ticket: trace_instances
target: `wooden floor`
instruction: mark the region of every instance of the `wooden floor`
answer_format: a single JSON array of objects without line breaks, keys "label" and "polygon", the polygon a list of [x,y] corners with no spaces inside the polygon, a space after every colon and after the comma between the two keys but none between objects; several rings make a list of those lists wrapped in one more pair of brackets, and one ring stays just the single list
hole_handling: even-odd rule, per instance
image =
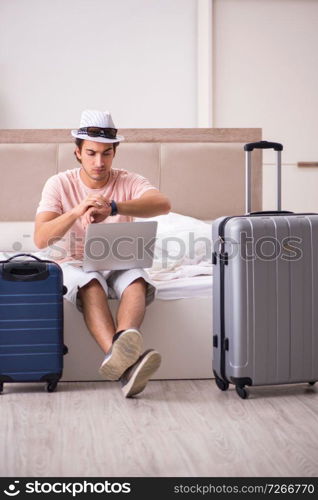
[{"label": "wooden floor", "polygon": [[46,393],[41,384],[6,384],[1,398],[0,422],[1,452],[0,459],[0,476],[74,476],[78,477],[99,476],[239,476],[318,476],[318,387],[303,385],[250,389],[250,399],[241,400],[233,388],[224,393],[217,389],[213,380],[179,381],[151,381],[142,395],[130,400],[123,399],[118,383],[111,382],[60,383],[56,393]]}]

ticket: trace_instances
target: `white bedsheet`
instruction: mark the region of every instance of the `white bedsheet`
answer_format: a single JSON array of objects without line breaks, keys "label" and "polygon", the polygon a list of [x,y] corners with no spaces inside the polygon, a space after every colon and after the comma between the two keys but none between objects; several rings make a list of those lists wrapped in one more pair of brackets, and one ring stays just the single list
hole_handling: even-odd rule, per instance
[{"label": "white bedsheet", "polygon": [[147,269],[147,271],[151,279],[157,281],[169,281],[178,278],[189,278],[202,275],[212,275],[212,264],[209,262],[203,261],[197,264],[187,265],[182,265],[172,264],[167,267],[163,267],[159,269],[154,268],[154,267]]},{"label": "white bedsheet", "polygon": [[[153,272],[147,270],[157,289],[157,298],[163,300],[173,300],[185,298],[206,297],[212,295],[212,268],[211,264],[203,263],[196,265],[177,266],[172,269],[165,269],[161,272]],[[11,256],[17,254],[17,252],[0,252],[0,260],[6,260]],[[43,259],[47,258],[45,254],[41,252],[32,252],[33,255]]]},{"label": "white bedsheet", "polygon": [[157,288],[157,293],[156,298],[163,300],[171,300],[193,298],[212,297],[212,276],[205,276],[198,276],[187,278],[182,278],[165,281],[153,281]]}]

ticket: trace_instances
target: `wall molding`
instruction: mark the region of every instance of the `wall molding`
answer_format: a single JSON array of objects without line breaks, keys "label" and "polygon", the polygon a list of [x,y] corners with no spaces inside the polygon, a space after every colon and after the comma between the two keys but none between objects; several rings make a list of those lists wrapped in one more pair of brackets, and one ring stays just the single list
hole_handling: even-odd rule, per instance
[{"label": "wall molding", "polygon": [[[169,143],[173,142],[177,143],[198,142],[226,142],[243,143],[261,140],[262,134],[262,129],[258,128],[157,128],[152,129],[119,129],[119,133],[125,137],[125,142],[131,143],[138,142],[156,142],[160,143],[165,142]],[[0,129],[0,143],[4,144],[25,143],[71,143],[75,140],[71,135],[71,129]]]}]

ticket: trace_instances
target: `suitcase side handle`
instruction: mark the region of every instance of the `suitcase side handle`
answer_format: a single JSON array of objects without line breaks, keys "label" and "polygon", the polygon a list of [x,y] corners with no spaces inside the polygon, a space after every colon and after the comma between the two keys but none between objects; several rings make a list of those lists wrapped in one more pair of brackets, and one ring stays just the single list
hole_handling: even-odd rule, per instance
[{"label": "suitcase side handle", "polygon": [[22,253],[18,253],[20,254],[16,254],[5,260],[0,260],[1,264],[3,264],[7,263],[16,258],[19,257],[25,256],[26,257],[32,258],[42,263],[44,263],[53,264],[59,268],[60,268],[60,266],[57,262],[50,260],[46,259],[42,259],[32,254]]},{"label": "suitcase side handle", "polygon": [[255,149],[273,149],[276,151],[282,151],[284,146],[280,143],[264,141],[258,141],[260,142],[248,143],[244,146],[244,150],[247,151],[252,151]]},{"label": "suitcase side handle", "polygon": [[10,281],[19,281],[21,282],[46,280],[49,276],[49,272],[46,263],[30,263],[19,266],[13,262],[6,263],[2,264],[2,279]]},{"label": "suitcase side handle", "polygon": [[245,213],[250,215],[251,209],[251,168],[252,164],[251,159],[251,154],[254,149],[272,149],[276,150],[277,154],[277,211],[281,212],[281,171],[281,152],[283,148],[282,144],[278,143],[271,142],[265,141],[261,141],[253,143],[249,143],[244,146],[245,154]]}]

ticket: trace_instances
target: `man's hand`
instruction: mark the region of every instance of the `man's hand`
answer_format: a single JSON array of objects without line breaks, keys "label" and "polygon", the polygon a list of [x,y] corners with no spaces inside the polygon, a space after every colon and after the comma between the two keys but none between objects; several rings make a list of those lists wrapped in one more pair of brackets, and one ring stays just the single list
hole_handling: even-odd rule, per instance
[{"label": "man's hand", "polygon": [[106,208],[109,204],[109,200],[104,197],[100,195],[91,194],[73,209],[73,213],[78,217],[80,217],[84,215],[90,207],[91,208],[101,209]]},{"label": "man's hand", "polygon": [[106,203],[108,204],[101,208],[90,207],[87,210],[84,214],[81,219],[83,229],[86,230],[88,224],[93,223],[98,223],[103,221],[109,216],[111,212],[111,208],[110,203]]}]

